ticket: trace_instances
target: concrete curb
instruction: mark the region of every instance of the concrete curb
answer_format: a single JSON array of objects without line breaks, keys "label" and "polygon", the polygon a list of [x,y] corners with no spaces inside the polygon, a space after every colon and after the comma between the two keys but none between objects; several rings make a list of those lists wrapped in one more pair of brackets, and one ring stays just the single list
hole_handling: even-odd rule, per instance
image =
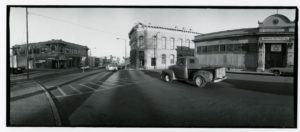
[{"label": "concrete curb", "polygon": [[55,123],[57,126],[61,126],[62,125],[62,121],[58,111],[58,109],[55,103],[54,102],[52,97],[48,90],[47,91],[46,87],[39,83],[35,81],[34,81],[38,86],[39,84],[39,86],[44,92],[47,98],[51,108],[53,116],[54,116]]},{"label": "concrete curb", "polygon": [[[261,75],[270,76],[274,76],[274,74],[273,73],[269,73],[255,72],[238,72],[226,71],[226,73],[237,74],[242,74],[257,75]],[[143,70],[141,71],[146,71],[158,73],[161,73],[161,70]]]}]

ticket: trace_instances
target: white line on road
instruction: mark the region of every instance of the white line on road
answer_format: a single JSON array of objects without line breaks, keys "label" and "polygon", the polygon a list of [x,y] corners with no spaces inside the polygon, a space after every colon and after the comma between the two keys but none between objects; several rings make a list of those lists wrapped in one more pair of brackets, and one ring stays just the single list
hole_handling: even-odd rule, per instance
[{"label": "white line on road", "polygon": [[68,95],[61,89],[61,88],[57,86],[58,91],[64,96]]},{"label": "white line on road", "polygon": [[94,91],[97,90],[93,88],[83,84],[80,84],[80,85],[92,90]]},{"label": "white line on road", "polygon": [[78,93],[80,94],[83,93],[76,88],[70,85],[68,85],[69,87]]},{"label": "white line on road", "polygon": [[[89,94],[94,92],[98,92],[110,90],[120,87],[121,87],[120,84],[119,86],[111,87],[108,89],[99,89],[95,90],[94,88],[94,91],[84,92],[80,94]],[[156,81],[156,79],[147,79],[149,80],[145,80],[134,83],[135,84],[146,83],[147,82]],[[77,95],[81,95],[79,94],[70,94],[72,95],[62,96],[56,96],[57,98],[68,97],[74,96]],[[79,84],[87,88],[90,88],[91,90],[91,88],[82,84]],[[125,85],[121,85],[123,86],[127,86],[132,85],[134,84],[127,84]]]}]

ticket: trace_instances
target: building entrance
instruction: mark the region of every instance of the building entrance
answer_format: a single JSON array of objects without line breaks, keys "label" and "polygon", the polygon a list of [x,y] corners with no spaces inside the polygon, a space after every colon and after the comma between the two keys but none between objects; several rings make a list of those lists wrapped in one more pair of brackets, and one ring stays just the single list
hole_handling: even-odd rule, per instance
[{"label": "building entrance", "polygon": [[265,64],[265,68],[278,67],[285,67],[287,63],[287,51],[286,44],[270,43],[268,44],[266,44]]}]

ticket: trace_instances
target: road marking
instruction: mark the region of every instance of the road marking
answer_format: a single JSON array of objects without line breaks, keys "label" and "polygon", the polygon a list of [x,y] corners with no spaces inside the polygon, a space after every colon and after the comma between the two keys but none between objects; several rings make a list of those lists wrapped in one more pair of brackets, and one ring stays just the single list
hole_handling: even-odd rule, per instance
[{"label": "road marking", "polygon": [[58,91],[64,96],[68,95],[61,89],[61,88],[57,86]]},{"label": "road marking", "polygon": [[68,85],[69,87],[78,93],[80,94],[83,93],[76,88],[70,85]]},{"label": "road marking", "polygon": [[80,85],[92,90],[94,91],[97,90],[93,88],[83,84],[80,84]]},{"label": "road marking", "polygon": [[[110,90],[120,87],[121,87],[120,84],[119,86],[111,87],[108,89],[109,88],[105,89],[97,89],[95,90],[94,88],[94,91],[84,92],[80,94],[72,94],[65,96],[56,96],[56,98],[62,98],[74,96],[78,95],[91,94],[89,93],[100,92]],[[158,79],[147,79],[149,80],[145,80],[137,82],[135,84],[139,84],[153,81],[155,81]],[[125,84],[127,85],[123,85],[121,86],[126,86],[133,85],[133,84]],[[79,84],[83,86],[85,85]]]}]

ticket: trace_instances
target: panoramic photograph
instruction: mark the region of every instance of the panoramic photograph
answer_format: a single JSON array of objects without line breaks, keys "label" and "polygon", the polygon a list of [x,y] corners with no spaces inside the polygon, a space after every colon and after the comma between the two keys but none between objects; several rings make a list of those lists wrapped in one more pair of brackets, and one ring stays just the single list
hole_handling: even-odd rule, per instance
[{"label": "panoramic photograph", "polygon": [[217,128],[297,128],[297,77],[298,11],[297,7],[222,7],[180,7],[164,6],[160,7],[142,6],[101,6],[97,7],[79,6],[7,6],[7,63],[7,116],[6,125],[13,127],[42,127],[46,126],[63,127],[126,127]]}]

